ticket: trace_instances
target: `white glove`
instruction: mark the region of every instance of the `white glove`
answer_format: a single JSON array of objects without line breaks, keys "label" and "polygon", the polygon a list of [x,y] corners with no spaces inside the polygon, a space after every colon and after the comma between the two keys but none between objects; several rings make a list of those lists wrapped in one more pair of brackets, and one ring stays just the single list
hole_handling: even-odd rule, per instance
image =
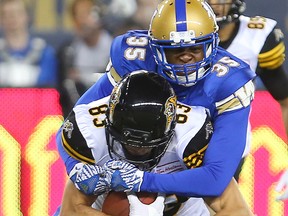
[{"label": "white glove", "polygon": [[117,191],[121,191],[128,192],[132,191],[135,192],[139,192],[141,184],[142,184],[144,172],[140,170],[134,165],[124,161],[112,160],[110,160],[105,163],[103,167],[108,174],[111,178],[111,184],[110,186],[112,190]]},{"label": "white glove", "polygon": [[163,216],[165,195],[162,195],[158,194],[158,195],[155,201],[151,204],[150,205],[144,204],[140,201],[135,193],[131,192],[126,194],[130,205],[130,212],[129,216]]},{"label": "white glove", "polygon": [[277,184],[275,190],[278,192],[282,192],[283,190],[283,193],[275,198],[277,199],[275,200],[282,200],[282,201],[288,198],[288,170],[286,170],[281,176]]}]

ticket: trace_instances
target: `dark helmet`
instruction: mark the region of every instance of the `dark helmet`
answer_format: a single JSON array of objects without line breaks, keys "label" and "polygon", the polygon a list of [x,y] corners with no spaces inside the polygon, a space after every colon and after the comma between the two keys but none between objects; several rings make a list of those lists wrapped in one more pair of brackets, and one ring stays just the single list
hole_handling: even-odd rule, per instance
[{"label": "dark helmet", "polygon": [[[221,6],[222,14],[223,15],[218,15],[218,14],[215,10],[214,12],[216,13],[216,18],[217,24],[221,26],[221,25],[238,20],[240,15],[244,12],[246,8],[246,4],[244,0],[233,0],[230,2],[226,2],[226,0],[222,1],[217,1],[220,3],[213,3],[216,1],[208,0],[208,2],[212,7],[214,11],[214,8],[214,7]],[[227,13],[225,10],[226,7],[230,8]]]},{"label": "dark helmet", "polygon": [[159,161],[162,156],[165,152],[174,134],[174,130],[176,121],[176,98],[175,93],[170,84],[164,78],[157,74],[141,70],[133,72],[122,79],[114,88],[110,97],[109,106],[107,110],[106,123],[106,137],[110,156],[122,159],[134,164],[141,169],[146,170],[152,169]]}]

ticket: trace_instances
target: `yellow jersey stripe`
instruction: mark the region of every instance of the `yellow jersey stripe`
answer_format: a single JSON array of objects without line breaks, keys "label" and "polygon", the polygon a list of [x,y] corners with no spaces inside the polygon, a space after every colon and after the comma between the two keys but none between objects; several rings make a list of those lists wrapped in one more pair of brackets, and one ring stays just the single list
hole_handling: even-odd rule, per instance
[{"label": "yellow jersey stripe", "polygon": [[259,54],[258,57],[259,61],[263,61],[263,60],[268,58],[268,59],[274,56],[279,56],[285,52],[285,47],[284,42],[279,43],[276,47],[275,47],[271,50],[267,52]]},{"label": "yellow jersey stripe", "polygon": [[274,69],[282,65],[285,60],[285,56],[283,53],[281,56],[273,60],[263,62],[259,62],[259,66],[263,68]]},{"label": "yellow jersey stripe", "polygon": [[201,149],[197,152],[192,154],[187,157],[186,156],[183,160],[186,165],[191,168],[195,168],[201,166],[201,165],[203,161],[204,156],[204,152],[205,152],[208,146],[208,144],[206,145]]}]

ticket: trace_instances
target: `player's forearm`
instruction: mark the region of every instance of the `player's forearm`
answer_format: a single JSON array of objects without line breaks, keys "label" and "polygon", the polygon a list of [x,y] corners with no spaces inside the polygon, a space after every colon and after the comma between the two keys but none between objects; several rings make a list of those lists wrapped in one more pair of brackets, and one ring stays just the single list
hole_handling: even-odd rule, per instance
[{"label": "player's forearm", "polygon": [[208,206],[216,212],[216,216],[223,216],[227,215],[232,216],[251,216],[253,215],[242,195],[235,180],[233,178],[223,193],[218,197],[208,197],[204,198],[204,199]]},{"label": "player's forearm", "polygon": [[60,211],[60,216],[76,216],[81,215],[90,216],[105,216],[106,214],[95,209],[91,207],[91,206],[95,200],[96,200],[97,196],[91,195],[86,195],[80,191],[76,188],[71,180],[68,180],[66,184],[66,185]]},{"label": "player's forearm", "polygon": [[[145,191],[158,192],[169,194],[176,194],[182,196],[192,197],[213,196],[218,196],[222,193],[229,182],[224,179],[220,181],[220,179],[216,180],[205,168],[196,168],[192,170],[187,170],[176,173],[170,174],[165,174],[145,173],[143,182],[141,186],[141,191]],[[198,178],[199,176],[203,176],[202,177]]]}]

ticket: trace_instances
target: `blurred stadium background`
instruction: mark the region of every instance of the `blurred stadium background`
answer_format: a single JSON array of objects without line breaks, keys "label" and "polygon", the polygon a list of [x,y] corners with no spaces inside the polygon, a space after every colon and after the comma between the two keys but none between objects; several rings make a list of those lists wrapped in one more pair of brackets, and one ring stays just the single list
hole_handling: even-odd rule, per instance
[{"label": "blurred stadium background", "polygon": [[[66,179],[65,169],[57,153],[55,142],[55,133],[63,121],[58,92],[54,89],[1,89],[0,90],[0,171],[0,216],[16,216],[20,215],[29,216],[51,216],[60,203]],[[274,189],[275,183],[284,169],[288,168],[288,156],[286,144],[286,137],[281,118],[280,107],[265,90],[257,90],[251,120],[253,131],[253,141],[251,149],[251,153],[246,162],[240,180],[241,190],[250,206],[258,216],[283,216],[288,215],[288,203],[275,202],[276,193]],[[57,0],[53,1],[37,0],[28,0],[31,5],[30,11],[33,18],[31,24],[35,33],[42,36],[57,49],[61,42],[71,35],[71,24],[65,6],[71,1]],[[247,1],[246,15],[262,15],[276,19],[280,25],[288,36],[288,0],[261,0]],[[286,48],[288,42],[286,36]]]}]

